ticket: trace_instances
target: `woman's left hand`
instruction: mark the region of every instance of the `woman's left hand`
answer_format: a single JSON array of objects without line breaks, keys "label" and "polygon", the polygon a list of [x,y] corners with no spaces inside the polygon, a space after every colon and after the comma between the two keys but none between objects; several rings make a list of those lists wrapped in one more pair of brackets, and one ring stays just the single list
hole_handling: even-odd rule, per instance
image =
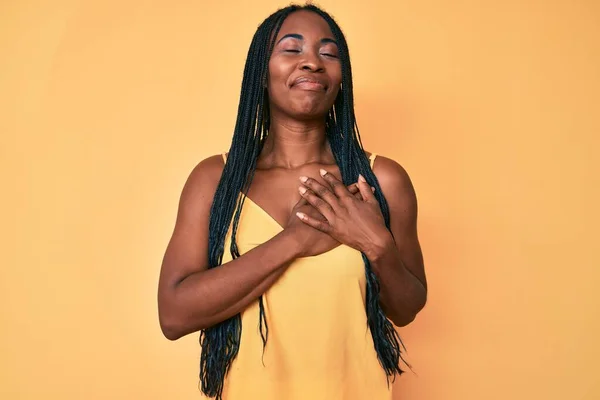
[{"label": "woman's left hand", "polygon": [[359,200],[348,190],[344,184],[331,173],[321,170],[321,174],[329,187],[325,186],[314,179],[306,177],[299,177],[302,184],[299,188],[301,196],[324,216],[327,221],[321,221],[310,217],[302,213],[296,214],[304,223],[328,234],[338,241],[368,255],[391,235],[386,226],[379,204],[364,177],[359,176],[358,185],[363,200]]}]

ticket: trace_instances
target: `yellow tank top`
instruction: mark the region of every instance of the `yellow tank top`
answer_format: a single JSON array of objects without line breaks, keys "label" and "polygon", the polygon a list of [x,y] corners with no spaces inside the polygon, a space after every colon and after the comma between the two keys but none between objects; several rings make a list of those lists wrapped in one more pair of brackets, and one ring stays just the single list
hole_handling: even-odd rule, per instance
[{"label": "yellow tank top", "polygon": [[[263,344],[259,330],[259,308],[258,300],[242,312],[242,332],[239,352],[225,380],[223,400],[391,400],[393,394],[377,357],[367,320],[365,307],[366,279],[361,252],[344,245],[320,255],[295,260],[275,284],[264,293],[263,299],[269,332],[267,343],[263,354]],[[258,205],[246,197],[238,226],[237,241],[240,255],[267,241],[281,231],[282,227]],[[230,230],[226,239],[223,263],[230,261]],[[375,158],[373,154],[370,159],[372,168]]]}]

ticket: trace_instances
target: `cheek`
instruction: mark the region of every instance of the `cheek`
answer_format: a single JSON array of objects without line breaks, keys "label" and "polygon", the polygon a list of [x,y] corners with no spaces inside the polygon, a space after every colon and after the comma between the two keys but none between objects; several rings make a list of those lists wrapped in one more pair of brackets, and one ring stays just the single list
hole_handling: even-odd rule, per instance
[{"label": "cheek", "polygon": [[337,64],[337,66],[332,68],[333,73],[332,74],[332,81],[339,87],[342,81],[342,77],[341,66],[340,64]]},{"label": "cheek", "polygon": [[270,72],[268,78],[267,87],[267,91],[269,98],[271,102],[280,103],[283,96],[284,96],[283,92],[281,76],[274,72]]},{"label": "cheek", "polygon": [[334,100],[338,95],[340,91],[342,82],[341,79],[341,75],[339,76],[332,77],[332,85],[331,96],[332,96]]},{"label": "cheek", "polygon": [[286,66],[282,63],[271,60],[268,65],[268,80],[269,84],[281,84],[286,82]]},{"label": "cheek", "polygon": [[287,89],[287,80],[289,76],[289,73],[285,67],[279,63],[271,63],[270,61],[269,66],[267,82],[267,92],[269,96],[270,102],[283,106],[286,101],[287,95],[286,91]]}]

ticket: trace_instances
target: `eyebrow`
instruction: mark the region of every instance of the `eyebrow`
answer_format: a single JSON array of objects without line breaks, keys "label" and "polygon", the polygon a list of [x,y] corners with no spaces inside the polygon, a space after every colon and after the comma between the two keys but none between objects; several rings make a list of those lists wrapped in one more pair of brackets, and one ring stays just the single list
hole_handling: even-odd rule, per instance
[{"label": "eyebrow", "polygon": [[[304,40],[304,38],[301,34],[291,33],[283,36],[277,43],[278,44],[282,41],[287,38],[292,38],[300,40]],[[337,45],[337,41],[333,39],[329,38],[324,38],[319,41],[323,44],[328,43],[332,43],[336,45]]]}]

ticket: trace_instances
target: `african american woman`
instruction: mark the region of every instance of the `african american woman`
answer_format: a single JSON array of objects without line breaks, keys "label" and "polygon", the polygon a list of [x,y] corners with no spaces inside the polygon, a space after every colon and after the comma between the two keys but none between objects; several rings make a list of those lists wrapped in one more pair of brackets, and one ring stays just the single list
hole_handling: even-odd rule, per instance
[{"label": "african american woman", "polygon": [[236,124],[228,153],[212,156],[200,162],[191,173],[182,192],[175,228],[162,263],[158,292],[159,319],[164,334],[170,341],[200,330],[200,388],[205,397],[229,400],[253,399],[268,400],[391,400],[393,379],[402,372],[403,346],[395,328],[409,324],[426,303],[427,288],[422,255],[417,235],[417,205],[415,192],[405,169],[392,160],[363,150],[354,114],[352,75],[348,47],[342,31],[330,15],[313,5],[287,7],[272,14],[257,29],[247,54]]}]

